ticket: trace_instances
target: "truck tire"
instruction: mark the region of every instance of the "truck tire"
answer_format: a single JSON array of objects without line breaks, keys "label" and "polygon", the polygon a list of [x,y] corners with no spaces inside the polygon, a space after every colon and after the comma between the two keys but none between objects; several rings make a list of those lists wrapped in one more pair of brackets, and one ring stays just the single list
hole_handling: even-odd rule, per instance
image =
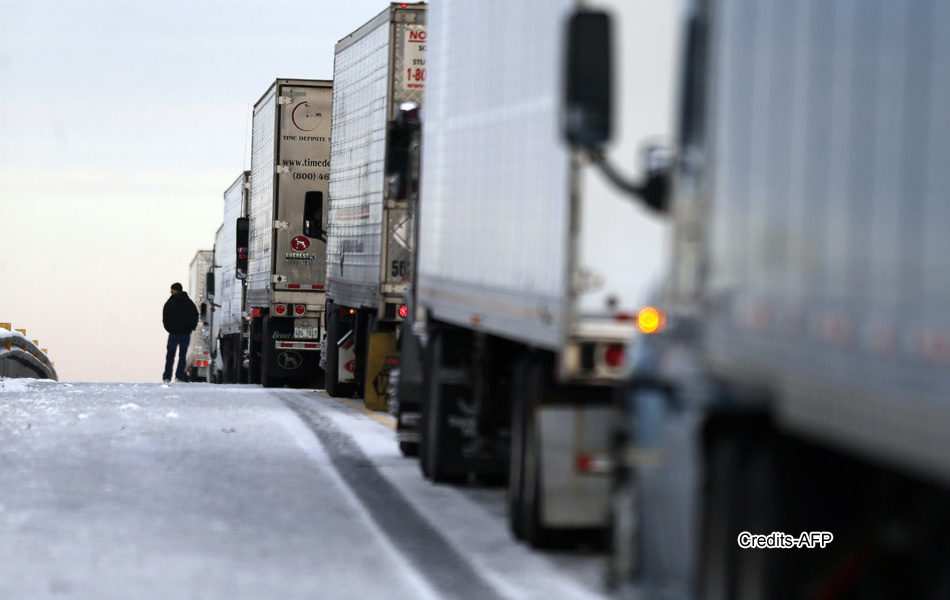
[{"label": "truck tire", "polygon": [[537,417],[537,412],[546,389],[550,387],[549,377],[550,365],[542,356],[532,356],[528,366],[522,405],[522,417],[524,425],[524,446],[522,466],[522,517],[525,541],[534,548],[542,548],[550,546],[553,540],[554,530],[544,526],[542,515],[543,500],[541,494],[543,485],[542,478],[541,434]]},{"label": "truck tire", "polygon": [[339,378],[339,350],[338,341],[349,329],[341,317],[338,308],[331,302],[327,302],[326,310],[327,322],[326,326],[327,330],[326,352],[325,389],[328,395],[332,397],[351,397],[355,391],[355,386],[351,383],[340,383]]},{"label": "truck tire", "polygon": [[511,446],[509,458],[508,499],[508,512],[509,528],[516,539],[524,540],[525,532],[522,506],[523,502],[523,478],[525,429],[524,424],[524,387],[523,383],[527,372],[527,357],[523,356],[517,360],[514,371],[512,384],[510,389],[511,419],[510,423],[511,437]]},{"label": "truck tire", "polygon": [[418,337],[411,332],[411,321],[406,321],[403,326],[399,342],[400,358],[399,373],[396,389],[396,409],[397,435],[415,435],[415,441],[400,441],[399,446],[402,455],[408,457],[417,457],[420,452],[420,447],[418,442],[421,410],[422,380],[422,348]]},{"label": "truck tire", "polygon": [[707,454],[707,489],[705,500],[700,576],[700,586],[702,597],[711,600],[726,600],[733,597],[735,582],[735,566],[739,550],[734,536],[738,529],[738,515],[740,495],[736,483],[741,478],[741,447],[733,437],[720,437],[713,440]]},{"label": "truck tire", "polygon": [[[740,532],[767,533],[777,531],[797,534],[806,527],[822,528],[821,513],[811,511],[812,499],[822,497],[822,487],[800,495],[785,481],[790,477],[797,477],[797,469],[789,469],[786,459],[789,455],[779,435],[760,419],[724,429],[711,437],[707,447],[708,467],[706,502],[704,516],[700,579],[703,598],[796,598],[810,595],[806,582],[821,581],[824,577],[808,569],[801,559],[810,553],[815,557],[815,550],[797,550],[743,549],[738,546],[737,537]],[[828,565],[839,564],[838,560],[826,558]],[[800,516],[808,515],[803,522],[796,524]],[[845,533],[843,528],[835,530],[835,534]]]},{"label": "truck tire", "polygon": [[639,542],[640,536],[638,527],[639,511],[639,488],[636,484],[636,474],[626,463],[624,456],[630,442],[626,432],[617,431],[611,436],[611,458],[614,466],[611,473],[610,510],[608,526],[609,550],[607,569],[607,582],[609,588],[616,589],[632,582],[636,576],[639,562]]},{"label": "truck tire", "polygon": [[220,384],[230,383],[231,372],[232,364],[230,350],[230,340],[226,338],[219,338],[218,345],[218,353],[214,360],[215,367],[220,364],[222,368],[220,371],[214,370],[217,375],[214,379],[215,383]]},{"label": "truck tire", "polygon": [[425,397],[423,401],[422,420],[420,434],[420,465],[425,476],[435,482],[447,482],[456,481],[467,475],[467,470],[461,460],[460,442],[448,434],[448,412],[450,399],[446,397],[447,386],[459,386],[465,384],[460,376],[464,367],[447,358],[452,352],[450,345],[458,342],[448,329],[436,325],[429,337],[429,341],[425,354],[424,381]]},{"label": "truck tire", "polygon": [[555,393],[550,356],[541,353],[527,355],[516,376],[520,382],[512,385],[513,395],[519,396],[512,399],[512,418],[511,469],[509,473],[509,521],[512,531],[532,546],[538,548],[551,547],[557,543],[559,530],[545,526],[542,519],[543,503],[542,495],[543,483],[542,458],[540,450],[541,438],[537,416],[541,401],[545,396]]}]

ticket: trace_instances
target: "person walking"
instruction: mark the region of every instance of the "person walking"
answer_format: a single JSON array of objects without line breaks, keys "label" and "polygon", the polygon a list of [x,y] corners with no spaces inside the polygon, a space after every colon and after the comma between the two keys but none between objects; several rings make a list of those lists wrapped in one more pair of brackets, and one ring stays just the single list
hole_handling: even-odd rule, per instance
[{"label": "person walking", "polygon": [[168,338],[166,360],[163,381],[168,384],[171,380],[172,371],[174,364],[176,349],[178,349],[179,357],[178,365],[175,375],[177,381],[181,382],[185,381],[186,373],[186,356],[191,334],[197,327],[199,316],[197,308],[186,292],[184,292],[181,284],[176,282],[171,287],[170,291],[171,295],[164,305],[163,314],[163,324],[165,329],[169,334]]}]

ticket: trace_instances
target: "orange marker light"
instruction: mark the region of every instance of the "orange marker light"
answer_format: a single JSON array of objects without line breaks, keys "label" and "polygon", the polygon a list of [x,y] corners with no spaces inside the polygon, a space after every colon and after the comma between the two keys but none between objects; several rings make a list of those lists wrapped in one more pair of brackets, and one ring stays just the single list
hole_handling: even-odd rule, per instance
[{"label": "orange marker light", "polygon": [[645,334],[652,334],[661,331],[665,325],[665,314],[661,311],[653,307],[648,306],[639,311],[637,317],[637,324],[640,331]]}]

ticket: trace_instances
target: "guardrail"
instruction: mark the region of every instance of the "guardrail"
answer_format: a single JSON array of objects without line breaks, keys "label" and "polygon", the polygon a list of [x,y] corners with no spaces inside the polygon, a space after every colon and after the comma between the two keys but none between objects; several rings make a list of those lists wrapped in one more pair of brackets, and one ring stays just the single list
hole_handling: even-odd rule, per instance
[{"label": "guardrail", "polygon": [[0,324],[0,376],[14,378],[34,378],[59,380],[54,366],[47,355],[45,349],[41,349],[36,343],[17,330],[8,330],[9,324]]}]

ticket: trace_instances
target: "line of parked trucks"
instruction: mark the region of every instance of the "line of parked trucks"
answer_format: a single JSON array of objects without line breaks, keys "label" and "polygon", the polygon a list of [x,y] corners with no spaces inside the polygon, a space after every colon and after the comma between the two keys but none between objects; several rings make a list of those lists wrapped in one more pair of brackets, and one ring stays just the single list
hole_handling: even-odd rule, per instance
[{"label": "line of parked trucks", "polygon": [[[441,1],[432,5],[395,3],[335,45],[333,81],[278,79],[254,106],[251,165],[224,193],[224,218],[212,252],[198,252],[190,280],[202,313],[192,361],[194,377],[214,382],[324,387],[331,396],[357,396],[396,415],[398,445],[432,481],[507,480],[511,531],[534,546],[607,533],[610,584],[657,598],[942,598],[950,594],[950,277],[949,219],[950,157],[950,9],[942,3],[692,0],[683,5],[606,1],[602,12],[575,0]],[[823,543],[776,550],[742,542],[775,532]],[[639,153],[644,159],[642,176],[630,182],[623,172]]]}]

